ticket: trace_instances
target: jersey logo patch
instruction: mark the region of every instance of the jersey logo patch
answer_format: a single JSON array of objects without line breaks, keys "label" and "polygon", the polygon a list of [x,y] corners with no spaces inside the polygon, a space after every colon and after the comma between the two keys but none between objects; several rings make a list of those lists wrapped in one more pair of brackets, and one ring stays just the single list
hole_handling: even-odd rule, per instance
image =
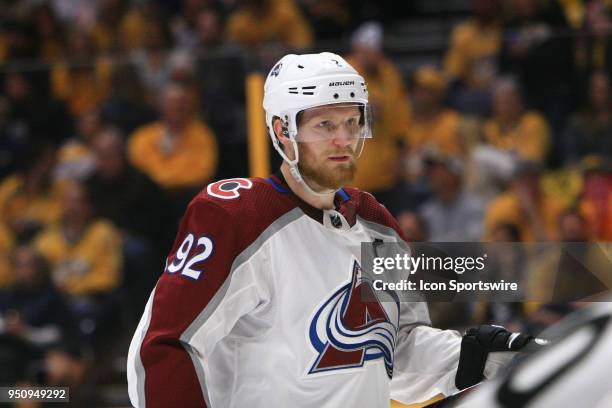
[{"label": "jersey logo patch", "polygon": [[251,180],[243,178],[233,178],[231,179],[221,180],[214,183],[209,184],[207,187],[207,193],[212,196],[223,199],[233,199],[239,197],[240,193],[239,192],[240,189],[251,189],[253,184]]},{"label": "jersey logo patch", "polygon": [[[357,260],[353,260],[350,282],[338,290],[318,308],[310,323],[309,335],[310,341],[318,354],[308,373],[309,374],[349,368],[362,367],[366,361],[383,359],[388,377],[392,378],[394,350],[399,322],[399,302],[386,302],[387,310],[377,299],[371,283],[361,277],[361,268]],[[362,300],[362,296],[366,296],[367,302]]]}]

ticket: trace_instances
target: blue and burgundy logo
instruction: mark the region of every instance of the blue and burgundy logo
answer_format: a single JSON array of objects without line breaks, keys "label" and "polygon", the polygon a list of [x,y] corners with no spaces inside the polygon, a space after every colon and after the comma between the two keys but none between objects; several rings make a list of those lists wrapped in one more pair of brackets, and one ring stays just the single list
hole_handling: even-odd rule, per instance
[{"label": "blue and burgundy logo", "polygon": [[399,322],[399,302],[385,302],[386,310],[377,299],[370,281],[362,280],[361,273],[361,267],[355,259],[352,265],[352,272],[351,282],[340,288],[323,304],[319,307],[312,319],[309,330],[309,338],[318,355],[308,373],[312,374],[334,370],[361,367],[368,361],[383,359],[388,376],[392,378],[394,350]]}]

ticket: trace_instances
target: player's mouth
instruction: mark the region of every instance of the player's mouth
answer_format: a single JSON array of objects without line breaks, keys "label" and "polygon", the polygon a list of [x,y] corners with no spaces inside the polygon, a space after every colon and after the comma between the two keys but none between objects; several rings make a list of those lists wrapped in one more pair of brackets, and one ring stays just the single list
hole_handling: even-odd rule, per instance
[{"label": "player's mouth", "polygon": [[329,159],[335,162],[347,162],[350,160],[351,156],[347,155],[339,155],[335,156],[330,156]]}]

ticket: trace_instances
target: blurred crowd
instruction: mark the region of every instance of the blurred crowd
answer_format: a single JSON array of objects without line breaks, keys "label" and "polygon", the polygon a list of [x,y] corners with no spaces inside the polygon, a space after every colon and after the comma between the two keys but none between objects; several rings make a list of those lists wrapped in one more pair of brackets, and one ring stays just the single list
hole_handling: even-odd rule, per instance
[{"label": "blurred crowd", "polygon": [[[187,201],[212,179],[248,176],[244,79],[251,70],[266,70],[285,52],[340,51],[367,81],[374,117],[374,138],[366,143],[354,184],[374,194],[397,218],[406,235],[415,241],[450,242],[473,241],[516,242],[608,242],[612,240],[612,2],[604,0],[466,0],[472,13],[452,28],[444,54],[438,62],[404,70],[385,46],[386,27],[397,27],[413,15],[410,6],[400,13],[391,2],[335,0],[73,0],[3,0],[0,9],[0,361],[0,384],[20,383],[69,384],[83,388],[104,378],[104,357],[112,354],[113,341],[123,332],[130,335],[161,270]],[[433,316],[447,326],[491,320],[524,328],[544,328],[574,306],[519,304],[433,307]],[[537,275],[542,285],[555,279],[543,271]],[[73,395],[87,400],[94,392]]]}]

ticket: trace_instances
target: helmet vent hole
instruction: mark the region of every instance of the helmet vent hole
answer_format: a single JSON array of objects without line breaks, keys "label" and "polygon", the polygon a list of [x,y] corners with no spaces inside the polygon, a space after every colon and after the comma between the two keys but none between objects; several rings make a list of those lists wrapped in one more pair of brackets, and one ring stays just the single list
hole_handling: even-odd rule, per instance
[{"label": "helmet vent hole", "polygon": [[336,93],[333,95],[334,99],[338,99],[339,98],[339,94]]},{"label": "helmet vent hole", "polygon": [[303,69],[304,69],[304,66],[300,65],[298,65],[298,68]]},{"label": "helmet vent hole", "polygon": [[353,99],[355,97],[355,93],[353,92],[351,92],[350,95]]}]

